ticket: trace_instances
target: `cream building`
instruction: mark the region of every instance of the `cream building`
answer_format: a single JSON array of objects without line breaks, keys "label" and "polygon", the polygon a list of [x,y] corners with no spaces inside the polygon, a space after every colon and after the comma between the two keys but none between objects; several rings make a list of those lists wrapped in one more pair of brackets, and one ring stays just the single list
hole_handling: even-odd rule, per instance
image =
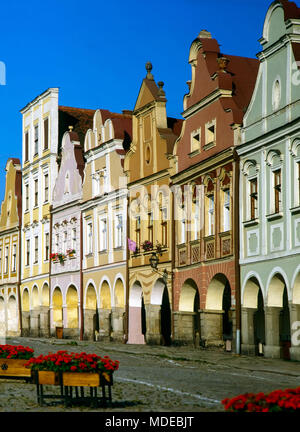
[{"label": "cream building", "polygon": [[20,241],[19,243],[22,215],[21,186],[21,165],[19,159],[11,158],[7,160],[6,169],[6,183],[4,199],[1,206],[0,223],[0,340],[4,343],[6,336],[18,336],[21,334],[20,306],[19,298],[20,278],[20,268],[19,264],[20,250]]},{"label": "cream building", "polygon": [[23,335],[40,336],[49,336],[49,311],[50,301],[49,292],[50,217],[50,207],[52,200],[52,192],[57,173],[58,133],[58,88],[50,88],[22,108],[23,124],[22,171],[23,211],[21,243],[22,247],[21,278],[21,303],[22,309]]},{"label": "cream building", "polygon": [[123,171],[123,165],[125,150],[131,139],[131,114],[124,111],[122,115],[100,109],[95,112],[92,128],[87,131],[84,146],[86,163],[83,187],[82,208],[83,285],[84,337],[90,339],[123,340],[125,328],[126,277],[127,271],[126,255],[127,251],[126,245],[127,195],[126,182]]}]

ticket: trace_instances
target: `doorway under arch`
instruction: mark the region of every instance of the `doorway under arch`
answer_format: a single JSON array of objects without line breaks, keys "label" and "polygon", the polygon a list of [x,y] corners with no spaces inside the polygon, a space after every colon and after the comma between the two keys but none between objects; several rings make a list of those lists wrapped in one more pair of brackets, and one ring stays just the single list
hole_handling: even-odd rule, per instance
[{"label": "doorway under arch", "polygon": [[145,338],[144,336],[146,332],[146,318],[144,301],[142,287],[139,281],[135,281],[132,286],[129,293],[129,306],[128,329],[128,344],[145,344]]},{"label": "doorway under arch", "polygon": [[199,291],[197,285],[193,279],[187,279],[182,285],[180,294],[179,303],[177,322],[175,326],[176,338],[184,342],[192,343],[198,345],[201,338],[200,317],[199,311],[200,307],[200,300]]}]

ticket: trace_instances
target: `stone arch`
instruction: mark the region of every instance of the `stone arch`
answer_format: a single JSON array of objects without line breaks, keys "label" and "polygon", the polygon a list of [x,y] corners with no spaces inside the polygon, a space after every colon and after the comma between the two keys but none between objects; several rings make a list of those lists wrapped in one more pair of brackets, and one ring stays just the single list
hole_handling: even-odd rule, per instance
[{"label": "stone arch", "polygon": [[45,282],[42,288],[42,306],[47,307],[49,307],[50,303],[50,291],[48,283]]},{"label": "stone arch", "polygon": [[174,329],[175,335],[175,339],[181,342],[187,343],[198,344],[200,340],[200,316],[199,312],[200,306],[200,300],[198,287],[193,279],[186,279],[182,286],[180,293],[178,311],[175,315]]},{"label": "stone arch", "polygon": [[125,308],[125,291],[124,284],[123,280],[119,277],[118,277],[115,282],[114,287],[114,303],[115,307]]},{"label": "stone arch", "polygon": [[63,299],[62,292],[59,286],[57,286],[54,290],[52,296],[52,316],[53,326],[56,327],[63,327],[63,309],[62,307],[63,303]]},{"label": "stone arch", "polygon": [[79,327],[79,322],[78,305],[79,301],[77,288],[74,285],[70,284],[67,290],[66,297],[66,312],[67,328],[70,329],[78,329]]},{"label": "stone arch", "polygon": [[130,289],[129,296],[129,314],[128,321],[129,319],[128,328],[128,344],[144,344],[145,342],[144,336],[146,328],[144,328],[145,322],[145,312],[143,298],[143,292],[141,283],[139,281],[135,281],[132,285]]},{"label": "stone arch", "polygon": [[0,300],[0,341],[1,339],[6,337],[6,320],[5,305],[5,301],[3,297],[1,295]]},{"label": "stone arch", "polygon": [[[152,288],[151,293],[149,316],[147,327],[153,335],[155,340],[153,342],[168,346],[171,342],[171,311],[168,288],[166,284],[162,278],[157,279]],[[147,342],[149,337],[147,334]],[[155,334],[157,336],[155,339]]]},{"label": "stone arch", "polygon": [[286,275],[284,273],[280,268],[275,268],[269,277],[267,285],[267,304],[266,327],[266,345],[265,350],[268,357],[280,357],[286,359],[290,359],[290,354],[289,349],[291,345],[291,332],[290,315],[288,299],[288,293],[289,293]]},{"label": "stone arch", "polygon": [[8,300],[7,309],[7,327],[8,335],[16,335],[18,331],[18,314],[17,301],[15,297],[16,296],[11,295]]},{"label": "stone arch", "polygon": [[233,337],[233,317],[231,307],[232,303],[231,296],[231,290],[229,282],[226,276],[219,272],[218,274],[214,275],[209,284],[207,290],[206,298],[205,323],[205,335],[206,343],[220,346],[224,345],[225,341],[230,341]]},{"label": "stone arch", "polygon": [[31,308],[34,309],[38,308],[40,306],[39,293],[38,286],[36,285],[34,285],[32,289],[31,298]]},{"label": "stone arch", "polygon": [[22,311],[25,312],[29,312],[30,308],[30,299],[28,287],[23,290],[22,297]]},{"label": "stone arch", "polygon": [[244,354],[263,355],[263,346],[265,343],[265,324],[264,301],[260,283],[256,277],[253,275],[246,280],[243,291],[242,322],[242,350]]},{"label": "stone arch", "polygon": [[112,328],[111,335],[112,339],[122,341],[124,336],[125,322],[125,286],[121,275],[117,275],[115,280],[113,292],[113,303],[111,319],[111,324]]},{"label": "stone arch", "polygon": [[100,287],[100,308],[103,309],[111,309],[111,293],[109,281],[106,279],[104,279],[101,284]]},{"label": "stone arch", "polygon": [[95,286],[93,282],[89,281],[87,285],[85,296],[84,319],[84,335],[86,339],[91,339],[95,341],[96,335],[99,331],[99,319],[97,299],[97,294]]},{"label": "stone arch", "polygon": [[102,340],[105,339],[109,340],[111,335],[111,310],[112,304],[110,284],[107,279],[103,279],[100,288],[100,299],[99,322],[99,326],[100,330],[99,331],[100,335],[99,335]]}]

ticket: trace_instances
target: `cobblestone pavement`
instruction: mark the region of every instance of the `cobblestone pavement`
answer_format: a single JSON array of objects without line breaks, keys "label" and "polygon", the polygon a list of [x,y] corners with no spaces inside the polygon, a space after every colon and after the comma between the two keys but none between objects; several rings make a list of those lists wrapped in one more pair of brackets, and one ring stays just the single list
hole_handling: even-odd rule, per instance
[{"label": "cobblestone pavement", "polygon": [[[120,361],[120,368],[114,375],[114,384],[112,389],[113,405],[106,408],[91,408],[87,406],[78,406],[67,409],[71,411],[148,412],[216,412],[223,411],[221,400],[226,397],[232,397],[238,394],[248,392],[271,391],[276,389],[296,387],[300,385],[300,363],[254,357],[241,356],[217,350],[186,347],[171,347],[131,345],[85,341],[27,338],[12,338],[6,340],[6,343],[30,346],[35,350],[35,355],[44,354],[63,349],[70,351],[109,355],[112,359]],[[55,401],[46,406],[38,406],[35,384],[19,381],[0,379],[0,412],[62,412],[66,410],[63,404]],[[44,391],[53,392],[53,386],[46,387]]]}]

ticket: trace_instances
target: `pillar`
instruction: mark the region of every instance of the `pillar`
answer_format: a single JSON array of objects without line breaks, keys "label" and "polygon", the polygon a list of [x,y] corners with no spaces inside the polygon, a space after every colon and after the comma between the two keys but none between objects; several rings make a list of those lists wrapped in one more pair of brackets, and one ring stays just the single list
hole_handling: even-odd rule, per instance
[{"label": "pillar", "polygon": [[256,351],[256,347],[254,337],[254,314],[257,310],[253,308],[242,307],[241,314],[241,335],[242,339],[241,350],[242,354],[249,355],[255,355]]},{"label": "pillar", "polygon": [[40,309],[40,336],[43,337],[47,337],[47,339],[50,335],[50,318],[49,307],[47,306],[42,306]]},{"label": "pillar", "polygon": [[174,344],[193,345],[195,340],[194,327],[194,322],[195,312],[176,311],[173,312],[174,326]]},{"label": "pillar", "polygon": [[112,340],[117,341],[123,341],[124,337],[124,318],[125,308],[113,307],[111,313],[111,336]]},{"label": "pillar", "polygon": [[146,340],[147,344],[154,344],[159,345],[162,343],[161,326],[161,305],[147,304],[146,306],[145,304],[146,314]]},{"label": "pillar", "polygon": [[103,340],[108,341],[110,340],[111,330],[111,310],[109,309],[98,309],[99,315],[99,340]]},{"label": "pillar", "polygon": [[223,339],[223,311],[217,310],[210,310],[206,309],[201,311],[200,314],[201,338],[204,343],[206,347],[212,346],[223,347],[225,346]]},{"label": "pillar", "polygon": [[272,358],[281,358],[281,352],[279,330],[279,315],[282,308],[278,307],[265,307],[265,334],[266,344],[264,350],[265,357]]},{"label": "pillar", "polygon": [[89,309],[85,308],[84,311],[84,339],[87,340],[94,340],[95,338],[95,336],[94,331],[95,333],[94,324],[94,317],[96,312],[95,309]]}]

